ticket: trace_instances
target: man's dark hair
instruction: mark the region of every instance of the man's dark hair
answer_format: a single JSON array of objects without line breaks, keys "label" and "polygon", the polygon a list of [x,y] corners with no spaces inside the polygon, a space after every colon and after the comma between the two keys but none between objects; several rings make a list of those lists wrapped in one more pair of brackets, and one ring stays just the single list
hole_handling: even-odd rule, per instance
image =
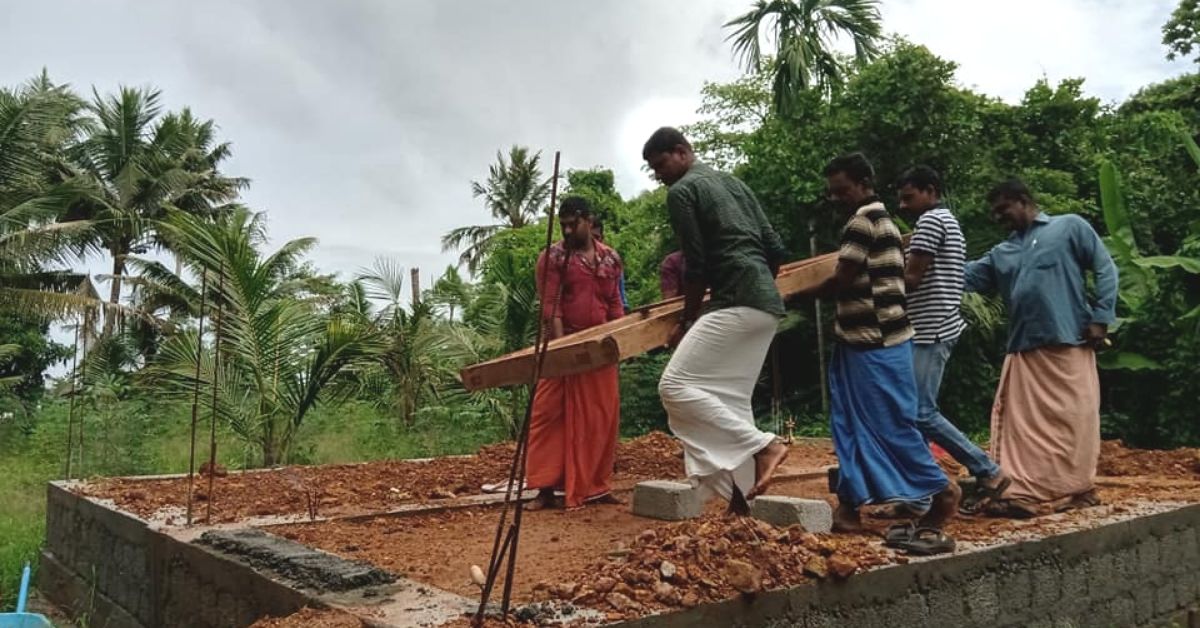
[{"label": "man's dark hair", "polygon": [[997,184],[987,193],[986,201],[990,204],[1002,199],[1012,201],[1018,201],[1033,204],[1035,200],[1032,193],[1022,180],[1015,178],[1011,178]]},{"label": "man's dark hair", "polygon": [[837,157],[830,161],[824,170],[824,176],[829,177],[840,172],[845,174],[854,182],[873,187],[874,168],[862,152],[855,152]]},{"label": "man's dark hair", "polygon": [[593,230],[598,230],[603,231],[605,225],[603,217],[599,214],[594,214],[591,219],[591,225]]},{"label": "man's dark hair", "polygon": [[691,145],[683,134],[678,129],[671,127],[661,127],[653,133],[644,145],[642,156],[644,160],[649,160],[651,156],[659,154],[673,151],[676,147],[681,145],[691,150]]},{"label": "man's dark hair", "polygon": [[563,199],[560,205],[558,212],[558,217],[575,216],[584,219],[592,219],[592,209],[589,203],[585,198],[577,196],[570,196]]},{"label": "man's dark hair", "polygon": [[921,165],[917,165],[906,170],[898,179],[896,185],[897,189],[910,185],[918,190],[923,190],[932,188],[936,194],[941,195],[943,191],[943,186],[941,178],[938,172],[929,166]]}]

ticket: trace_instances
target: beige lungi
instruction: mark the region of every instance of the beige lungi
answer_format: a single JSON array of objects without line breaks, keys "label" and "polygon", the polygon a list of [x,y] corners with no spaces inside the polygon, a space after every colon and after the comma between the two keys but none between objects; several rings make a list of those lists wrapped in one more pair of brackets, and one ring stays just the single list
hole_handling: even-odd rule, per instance
[{"label": "beige lungi", "polygon": [[1014,481],[1003,496],[1037,512],[1053,511],[1077,497],[1093,490],[1100,447],[1099,405],[1100,391],[1094,350],[1088,347],[1052,346],[1008,355],[1005,360],[991,416],[991,455]]}]

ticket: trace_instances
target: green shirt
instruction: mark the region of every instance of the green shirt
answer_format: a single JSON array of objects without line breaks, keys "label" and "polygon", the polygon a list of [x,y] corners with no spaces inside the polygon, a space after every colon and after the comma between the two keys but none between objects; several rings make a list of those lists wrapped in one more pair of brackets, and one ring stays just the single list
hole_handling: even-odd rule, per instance
[{"label": "green shirt", "polygon": [[685,279],[702,280],[711,291],[709,310],[743,305],[780,316],[784,313],[783,303],[774,282],[774,272],[783,262],[787,254],[780,238],[768,222],[752,191],[742,182],[731,175],[719,172],[700,162],[695,162],[686,174],[669,188],[667,203],[673,228],[680,240],[685,262]]}]

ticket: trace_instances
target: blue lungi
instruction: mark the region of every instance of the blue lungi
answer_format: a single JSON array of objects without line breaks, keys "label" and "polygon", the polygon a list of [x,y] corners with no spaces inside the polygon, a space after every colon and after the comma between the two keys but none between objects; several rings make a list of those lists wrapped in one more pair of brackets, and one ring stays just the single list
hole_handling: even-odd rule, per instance
[{"label": "blue lungi", "polygon": [[914,501],[936,494],[947,486],[948,478],[937,464],[916,425],[917,401],[911,340],[886,348],[862,349],[839,343],[835,349],[829,375],[832,435],[840,469],[837,493],[841,502],[854,507],[887,501]]}]

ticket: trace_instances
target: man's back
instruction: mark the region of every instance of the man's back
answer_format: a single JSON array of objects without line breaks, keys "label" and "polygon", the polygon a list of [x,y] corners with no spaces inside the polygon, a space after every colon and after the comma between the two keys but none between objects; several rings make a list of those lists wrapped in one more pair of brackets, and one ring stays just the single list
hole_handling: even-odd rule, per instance
[{"label": "man's back", "polygon": [[701,277],[712,291],[711,307],[747,306],[775,314],[783,314],[783,305],[774,283],[773,272],[786,256],[781,240],[767,220],[752,192],[738,179],[697,162],[668,192],[668,204],[674,229],[680,238],[688,277]]},{"label": "man's back", "polygon": [[947,207],[939,206],[924,213],[918,218],[909,249],[910,254],[917,251],[933,257],[918,287],[907,296],[907,312],[915,332],[914,343],[923,344],[952,341],[960,336],[966,325],[961,313],[962,296],[964,288],[963,271],[966,259],[965,241],[959,223]]}]

